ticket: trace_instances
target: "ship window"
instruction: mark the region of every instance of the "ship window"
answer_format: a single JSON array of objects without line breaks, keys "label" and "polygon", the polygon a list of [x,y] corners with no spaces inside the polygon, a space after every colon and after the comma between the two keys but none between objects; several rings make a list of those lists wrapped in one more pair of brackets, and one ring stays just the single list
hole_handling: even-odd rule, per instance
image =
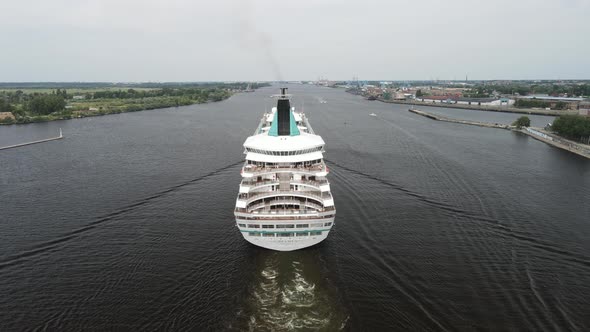
[{"label": "ship window", "polygon": [[255,232],[251,232],[250,231],[249,236],[260,236],[261,234],[262,233]]},{"label": "ship window", "polygon": [[292,224],[288,224],[283,226],[286,228],[294,228],[294,225]]},{"label": "ship window", "polygon": [[322,233],[321,231],[318,231],[314,232],[310,232],[310,235],[313,236],[318,236],[322,234]]},{"label": "ship window", "polygon": [[325,223],[325,226],[331,226],[332,224],[332,222],[327,222],[329,223]]},{"label": "ship window", "polygon": [[262,228],[268,228],[266,229],[270,228],[274,228],[274,225],[262,225]]},{"label": "ship window", "polygon": [[296,228],[308,228],[309,226],[309,224],[298,224],[297,223]]},{"label": "ship window", "polygon": [[260,228],[260,225],[256,224],[248,224],[248,228]]},{"label": "ship window", "polygon": [[296,236],[300,237],[303,236],[308,236],[309,234],[309,232],[298,232],[300,233],[296,233]]},{"label": "ship window", "polygon": [[312,227],[321,227],[324,225],[321,223],[316,223],[312,224]]},{"label": "ship window", "polygon": [[246,225],[244,224],[238,224],[239,227],[246,227]]},{"label": "ship window", "polygon": [[294,235],[294,233],[278,233],[277,235],[280,237],[293,237]]},{"label": "ship window", "polygon": [[275,235],[275,233],[262,233],[262,236],[265,237],[274,237]]}]

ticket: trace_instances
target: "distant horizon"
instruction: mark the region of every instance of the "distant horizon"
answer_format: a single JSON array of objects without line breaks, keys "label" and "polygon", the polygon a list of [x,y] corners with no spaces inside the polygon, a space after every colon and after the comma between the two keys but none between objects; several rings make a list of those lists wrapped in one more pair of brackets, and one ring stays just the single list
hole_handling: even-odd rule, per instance
[{"label": "distant horizon", "polygon": [[[330,82],[349,82],[353,79],[316,79],[272,80],[217,80],[171,81],[148,81],[84,81],[86,80],[73,81],[0,81],[0,85],[21,84],[74,84],[78,83],[83,84],[166,84],[173,83],[188,84],[195,83],[199,84],[204,83],[222,83],[226,82],[233,83],[245,82],[282,83],[309,82],[329,81]],[[590,78],[584,79],[552,79],[548,78],[528,79],[470,79],[466,80],[456,79],[365,79],[359,78],[358,81],[363,82],[369,81],[373,82],[377,81],[382,82],[468,82],[506,81],[517,82],[554,82],[558,81],[569,82],[590,82]]]},{"label": "distant horizon", "polygon": [[425,0],[410,4],[395,0],[340,1],[336,0],[277,2],[269,0],[235,0],[194,2],[183,0],[97,0],[83,1],[61,0],[3,1],[0,5],[0,27],[3,33],[3,47],[0,65],[0,80],[10,82],[183,82],[206,81],[213,82],[236,81],[285,81],[314,80],[320,77],[341,81],[357,76],[363,80],[378,80],[384,76],[405,81],[461,81],[467,76],[471,81],[506,80],[583,80],[590,78],[590,44],[583,41],[590,32],[587,15],[590,11],[590,0],[499,0],[484,2],[461,0]]}]

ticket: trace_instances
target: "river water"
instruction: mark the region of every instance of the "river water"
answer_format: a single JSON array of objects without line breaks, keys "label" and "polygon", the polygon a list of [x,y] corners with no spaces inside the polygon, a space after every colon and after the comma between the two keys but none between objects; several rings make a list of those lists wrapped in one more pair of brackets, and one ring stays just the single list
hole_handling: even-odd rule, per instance
[{"label": "river water", "polygon": [[[315,131],[327,141],[326,156],[337,211],[336,223],[327,240],[315,247],[285,254],[260,249],[245,242],[234,225],[233,212],[243,158],[242,142],[253,132],[264,109],[272,107],[277,87],[265,88],[217,103],[30,125],[0,127],[0,146],[53,136],[62,128],[66,139],[0,152],[0,330],[74,330],[139,329],[280,331],[285,330],[541,330],[590,330],[590,161],[514,132],[435,121],[407,112],[407,106],[368,101],[335,89],[295,85],[290,87],[295,107],[303,106]],[[514,122],[515,114],[473,112],[474,121]]]}]

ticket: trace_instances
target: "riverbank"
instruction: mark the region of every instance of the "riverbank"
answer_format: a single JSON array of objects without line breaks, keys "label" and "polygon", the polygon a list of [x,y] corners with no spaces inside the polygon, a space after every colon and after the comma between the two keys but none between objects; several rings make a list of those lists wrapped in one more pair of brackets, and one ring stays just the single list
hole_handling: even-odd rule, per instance
[{"label": "riverbank", "polygon": [[564,138],[540,128],[525,128],[518,131],[535,139],[558,148],[565,150],[590,159],[590,146],[583,144],[578,143]]},{"label": "riverbank", "polygon": [[92,117],[141,111],[175,107],[215,102],[225,100],[234,94],[230,93],[220,99],[203,101],[199,100],[192,100],[169,98],[152,98],[148,100],[118,100],[92,101],[91,106],[81,110],[66,110],[46,115],[24,116],[10,122],[0,122],[0,125],[25,124],[75,119],[78,118]]},{"label": "riverbank", "polygon": [[0,124],[22,124],[53,121],[106,115],[183,106],[221,101],[229,98],[236,93],[253,91],[257,88],[269,85],[260,83],[253,84],[243,83],[179,83],[171,84],[163,83],[156,86],[149,84],[120,85],[92,87],[67,85],[69,90],[65,89],[62,85],[56,84],[53,89],[46,87],[40,89],[35,85],[30,85],[21,86],[15,82],[11,87],[0,90],[0,111],[10,116],[5,116],[0,120]]},{"label": "riverbank", "polygon": [[578,143],[564,138],[540,128],[525,128],[519,129],[515,126],[496,123],[491,123],[454,119],[414,109],[409,109],[408,111],[425,117],[433,120],[454,123],[483,127],[509,130],[518,132],[550,145],[576,154],[590,159],[590,146]]},{"label": "riverbank", "polygon": [[427,106],[449,108],[463,109],[477,111],[498,112],[520,114],[529,114],[549,116],[556,116],[568,114],[577,114],[577,111],[567,110],[560,111],[554,110],[530,109],[523,109],[505,106],[485,106],[471,105],[438,103],[415,101],[389,100],[385,100],[379,97],[378,100],[385,103],[401,104],[410,105]]}]

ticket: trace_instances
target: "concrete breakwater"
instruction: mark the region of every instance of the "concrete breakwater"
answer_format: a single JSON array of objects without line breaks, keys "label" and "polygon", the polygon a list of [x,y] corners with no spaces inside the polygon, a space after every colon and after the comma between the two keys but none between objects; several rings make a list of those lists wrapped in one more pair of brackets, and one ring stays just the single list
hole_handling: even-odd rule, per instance
[{"label": "concrete breakwater", "polygon": [[562,149],[579,155],[590,159],[590,146],[571,141],[563,138],[539,128],[526,128],[518,131],[531,137],[538,140],[548,144]]},{"label": "concrete breakwater", "polygon": [[56,137],[49,138],[35,141],[17,144],[3,147],[0,147],[0,150],[4,150],[9,149],[21,147],[30,145],[42,143],[56,140],[63,139],[64,137],[60,128],[60,135]]},{"label": "concrete breakwater", "polygon": [[435,120],[440,121],[455,123],[478,126],[482,127],[503,129],[515,131],[529,136],[540,141],[550,145],[576,154],[590,159],[590,146],[589,146],[568,140],[539,128],[529,128],[519,129],[514,126],[503,124],[472,121],[452,119],[418,110],[413,109],[409,109],[410,112]]},{"label": "concrete breakwater", "polygon": [[461,120],[449,118],[442,116],[414,109],[409,109],[409,113],[410,112],[429,118],[434,120],[455,123],[485,127],[491,128],[506,129],[510,130],[516,128],[513,126],[504,124],[494,123],[479,122],[477,121]]}]

